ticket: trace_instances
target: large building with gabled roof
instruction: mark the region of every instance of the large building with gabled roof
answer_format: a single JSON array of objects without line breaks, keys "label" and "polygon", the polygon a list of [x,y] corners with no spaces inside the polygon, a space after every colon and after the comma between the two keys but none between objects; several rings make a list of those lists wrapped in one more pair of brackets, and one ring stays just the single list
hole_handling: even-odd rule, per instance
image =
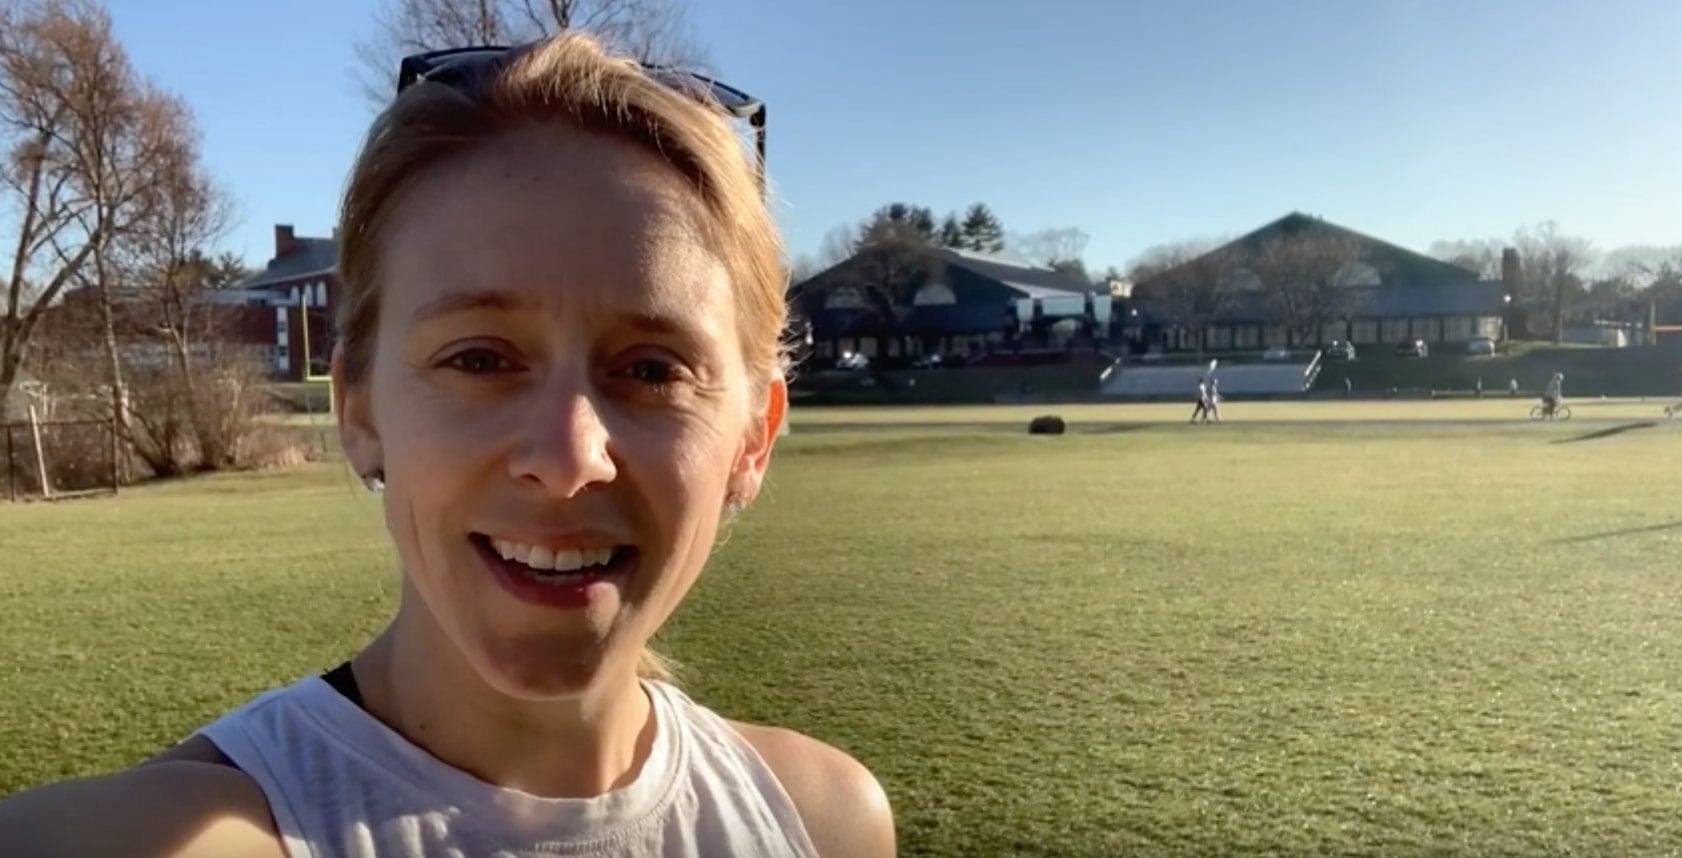
[{"label": "large building with gabled roof", "polygon": [[896,251],[914,255],[924,275],[890,287],[879,282],[881,268],[863,251],[792,287],[789,296],[792,313],[805,323],[813,356],[822,361],[853,353],[871,358],[904,359],[926,354],[976,356],[1009,343],[1048,345],[1094,334],[1109,327],[1111,311],[1111,295],[1086,282],[1049,268],[962,249],[926,247]]},{"label": "large building with gabled roof", "polygon": [[1185,329],[1166,308],[1165,292],[1176,279],[1164,272],[1135,284],[1133,295],[1138,311],[1142,338],[1156,348],[1171,350],[1251,350],[1279,346],[1316,349],[1341,340],[1358,346],[1377,346],[1423,340],[1428,343],[1461,343],[1482,337],[1501,339],[1512,284],[1481,279],[1477,273],[1301,212],[1294,212],[1209,252],[1240,260],[1250,258],[1278,238],[1321,237],[1357,247],[1360,254],[1339,275],[1339,285],[1351,291],[1346,310],[1319,323],[1316,332],[1294,332],[1277,310],[1258,276],[1240,263],[1228,273],[1233,283],[1202,332]]}]

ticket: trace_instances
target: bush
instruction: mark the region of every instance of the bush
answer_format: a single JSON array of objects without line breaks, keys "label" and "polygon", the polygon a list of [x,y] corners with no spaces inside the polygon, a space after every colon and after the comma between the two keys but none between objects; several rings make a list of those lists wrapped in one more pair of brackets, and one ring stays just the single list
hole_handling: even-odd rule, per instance
[{"label": "bush", "polygon": [[[42,452],[52,492],[76,492],[112,487],[111,425],[103,422],[77,422],[73,423],[46,423],[40,427]],[[10,424],[5,431],[10,433],[11,468],[5,489],[23,495],[36,495],[44,493],[31,428],[26,424]],[[0,445],[6,444],[5,434],[0,434]]]},{"label": "bush", "polygon": [[318,458],[314,445],[299,431],[276,425],[260,425],[241,439],[235,459],[238,468],[259,470],[296,467]]},{"label": "bush", "polygon": [[1052,415],[1043,415],[1032,419],[1029,424],[1028,431],[1030,435],[1060,435],[1065,433],[1066,427],[1065,422],[1060,416]]},{"label": "bush", "polygon": [[[302,437],[265,422],[274,404],[263,367],[257,357],[237,348],[208,347],[196,349],[188,364],[189,376],[174,357],[133,360],[123,368],[127,399],[124,445],[136,464],[153,477],[171,477],[195,471],[282,467],[307,461],[313,448]],[[109,421],[114,410],[107,385],[96,383],[109,377],[103,361],[92,353],[56,362],[51,384],[57,401],[75,401],[86,415]]]}]

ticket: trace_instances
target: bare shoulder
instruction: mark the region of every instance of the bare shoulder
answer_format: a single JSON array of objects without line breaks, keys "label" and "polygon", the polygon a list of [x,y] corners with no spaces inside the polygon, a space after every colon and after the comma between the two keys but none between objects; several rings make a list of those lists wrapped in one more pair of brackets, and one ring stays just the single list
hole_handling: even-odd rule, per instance
[{"label": "bare shoulder", "polygon": [[895,831],[888,797],[873,774],[862,764],[842,750],[792,730],[731,721],[731,725],[759,753],[793,801],[821,858],[877,858],[895,855]]},{"label": "bare shoulder", "polygon": [[286,858],[261,789],[235,768],[187,759],[164,758],[109,776],[51,784],[0,801],[0,841],[14,854],[55,858]]}]

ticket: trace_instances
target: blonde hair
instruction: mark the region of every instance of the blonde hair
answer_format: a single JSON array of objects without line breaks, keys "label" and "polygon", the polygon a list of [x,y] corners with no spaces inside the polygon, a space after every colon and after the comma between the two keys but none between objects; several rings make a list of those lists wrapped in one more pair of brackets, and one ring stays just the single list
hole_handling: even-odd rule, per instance
[{"label": "blonde hair", "polygon": [[[343,290],[336,320],[345,382],[354,385],[364,379],[371,364],[380,306],[382,246],[399,202],[421,177],[460,158],[499,135],[537,124],[563,122],[584,131],[612,135],[657,155],[683,176],[701,203],[703,236],[719,256],[732,282],[743,358],[756,402],[784,370],[785,274],[781,241],[760,190],[759,172],[723,111],[652,78],[633,60],[610,57],[593,38],[571,33],[518,49],[501,67],[451,85],[422,83],[406,88],[376,120],[353,167],[340,214],[339,272]],[[670,669],[660,657],[645,649],[637,671],[645,677],[670,678]]]}]

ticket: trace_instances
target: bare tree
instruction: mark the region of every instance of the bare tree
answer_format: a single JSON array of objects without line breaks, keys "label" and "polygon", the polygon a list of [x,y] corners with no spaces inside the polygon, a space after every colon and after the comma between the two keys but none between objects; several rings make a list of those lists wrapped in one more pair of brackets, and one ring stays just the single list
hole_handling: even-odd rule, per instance
[{"label": "bare tree", "polygon": [[0,402],[10,395],[44,312],[81,274],[91,255],[101,246],[108,219],[101,216],[78,144],[84,136],[77,124],[89,109],[78,90],[100,78],[96,55],[91,72],[88,45],[109,34],[109,21],[99,9],[72,0],[45,0],[35,3],[0,4],[0,130],[9,149],[1,178],[16,227],[0,333]]},{"label": "bare tree", "polygon": [[1072,227],[1056,229],[1049,229],[1027,234],[1012,234],[1006,238],[1006,252],[1025,261],[1071,273],[1077,272],[1082,280],[1086,279],[1084,256],[1090,237],[1085,231]]},{"label": "bare tree", "polygon": [[374,35],[357,43],[363,91],[373,105],[382,106],[390,101],[397,65],[403,56],[433,50],[466,46],[519,44],[564,31],[581,31],[593,34],[612,47],[649,64],[703,70],[709,66],[706,54],[694,33],[686,0],[387,0],[376,14]]},{"label": "bare tree", "polygon": [[852,256],[859,242],[859,230],[855,225],[849,223],[836,226],[826,233],[820,246],[816,261],[821,270],[836,265]]},{"label": "bare tree", "polygon": [[1502,252],[1507,243],[1499,239],[1474,239],[1470,240],[1440,240],[1430,244],[1429,255],[1474,272],[1483,280],[1495,280],[1501,277]]},{"label": "bare tree", "polygon": [[117,329],[116,301],[133,301],[133,294],[118,294],[124,285],[113,264],[113,245],[147,217],[155,199],[158,176],[181,156],[182,142],[191,134],[185,107],[180,102],[139,82],[123,49],[113,35],[108,14],[95,6],[66,3],[52,30],[54,47],[75,64],[66,89],[55,94],[69,105],[67,133],[72,180],[89,204],[82,216],[90,264],[77,270],[77,281],[94,290],[99,300],[110,397],[119,435],[126,435],[131,413]]},{"label": "bare tree", "polygon": [[1552,339],[1555,344],[1563,342],[1565,323],[1574,302],[1584,291],[1583,276],[1596,259],[1592,246],[1586,239],[1560,234],[1556,223],[1548,221],[1529,229],[1520,229],[1512,242],[1519,253],[1522,294],[1515,299],[1529,306],[1544,308],[1549,318]]},{"label": "bare tree", "polygon": [[203,466],[222,469],[234,465],[236,434],[225,424],[226,410],[221,408],[200,379],[201,352],[218,344],[215,308],[202,299],[224,273],[223,263],[208,257],[206,250],[225,235],[235,216],[232,201],[203,169],[193,148],[183,145],[172,159],[160,165],[146,217],[126,234],[130,267],[144,320],[138,333],[162,342],[170,356],[176,384],[180,387]]},{"label": "bare tree", "polygon": [[825,269],[811,255],[802,253],[795,257],[790,266],[789,280],[791,285],[803,283]]},{"label": "bare tree", "polygon": [[853,284],[863,288],[868,298],[886,321],[896,320],[913,302],[917,291],[940,275],[945,267],[917,222],[882,218],[869,223],[862,229],[855,248],[855,263],[848,272]]},{"label": "bare tree", "polygon": [[1128,276],[1135,285],[1134,298],[1146,312],[1194,335],[1199,354],[1207,347],[1206,332],[1211,322],[1231,308],[1237,290],[1234,277],[1239,261],[1234,252],[1224,248],[1208,249],[1204,242],[1188,242],[1151,247],[1132,264]]},{"label": "bare tree", "polygon": [[1351,238],[1313,234],[1298,234],[1274,237],[1249,255],[1245,265],[1256,274],[1271,315],[1287,327],[1297,345],[1316,343],[1325,324],[1337,320],[1345,320],[1355,312],[1368,284],[1355,283],[1351,277],[1352,265],[1362,260],[1363,252],[1359,243]]},{"label": "bare tree", "polygon": [[1600,259],[1600,274],[1604,277],[1621,277],[1638,288],[1646,288],[1662,279],[1666,272],[1682,268],[1682,246],[1652,246],[1644,245],[1622,247],[1606,252]]}]

